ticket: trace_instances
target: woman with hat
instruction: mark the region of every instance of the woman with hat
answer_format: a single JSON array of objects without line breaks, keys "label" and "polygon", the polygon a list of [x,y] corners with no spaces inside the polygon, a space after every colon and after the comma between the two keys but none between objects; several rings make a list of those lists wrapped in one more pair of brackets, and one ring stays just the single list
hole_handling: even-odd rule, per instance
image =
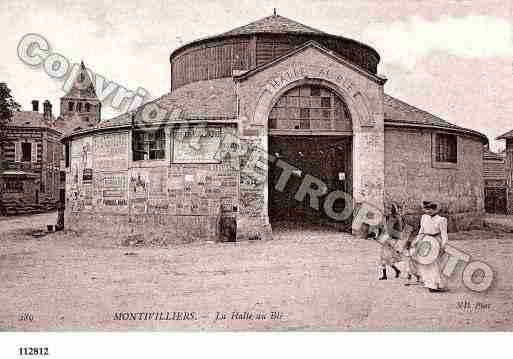
[{"label": "woman with hat", "polygon": [[415,251],[415,259],[418,270],[426,288],[431,292],[441,292],[447,290],[446,281],[441,272],[441,258],[448,240],[447,229],[447,219],[439,215],[439,207],[437,203],[424,201],[423,206],[424,214],[421,219],[421,227],[418,235],[413,244]]}]

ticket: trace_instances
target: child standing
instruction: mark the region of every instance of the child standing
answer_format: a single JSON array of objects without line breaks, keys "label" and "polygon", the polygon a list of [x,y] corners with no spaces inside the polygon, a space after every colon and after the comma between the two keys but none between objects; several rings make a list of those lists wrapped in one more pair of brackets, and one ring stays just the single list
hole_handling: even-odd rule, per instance
[{"label": "child standing", "polygon": [[395,245],[398,239],[399,240],[404,227],[403,219],[399,213],[398,206],[394,203],[387,206],[385,216],[385,223],[381,232],[377,239],[382,245],[380,257],[380,266],[381,264],[382,275],[378,280],[388,280],[386,267],[389,266],[394,270],[396,279],[400,276],[400,271],[395,264],[401,260],[400,253],[395,249]]}]

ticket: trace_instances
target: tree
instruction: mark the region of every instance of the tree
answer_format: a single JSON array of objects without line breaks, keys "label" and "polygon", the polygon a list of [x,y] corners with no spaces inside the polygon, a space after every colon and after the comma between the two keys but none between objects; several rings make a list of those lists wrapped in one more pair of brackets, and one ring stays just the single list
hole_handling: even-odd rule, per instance
[{"label": "tree", "polygon": [[[11,120],[13,115],[13,111],[19,111],[21,107],[14,99],[11,94],[11,91],[5,82],[0,82],[0,170],[4,169],[4,143],[6,139],[6,127]],[[2,198],[2,190],[0,190],[0,214],[4,214],[4,208]]]},{"label": "tree", "polygon": [[3,146],[6,139],[6,127],[11,120],[14,111],[19,111],[21,107],[14,99],[11,94],[11,91],[5,82],[0,82],[0,168],[3,168],[4,156]]}]

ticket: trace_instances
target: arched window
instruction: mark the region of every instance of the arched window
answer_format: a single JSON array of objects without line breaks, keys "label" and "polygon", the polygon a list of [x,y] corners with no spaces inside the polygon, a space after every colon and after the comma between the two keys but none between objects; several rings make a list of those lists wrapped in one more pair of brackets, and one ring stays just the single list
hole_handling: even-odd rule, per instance
[{"label": "arched window", "polygon": [[69,102],[68,105],[68,109],[69,111],[73,111],[74,109],[74,102]]},{"label": "arched window", "polygon": [[82,110],[82,104],[83,103],[79,102],[77,104],[77,112],[81,112]]},{"label": "arched window", "polygon": [[269,128],[280,130],[322,130],[351,131],[352,127],[350,111],[347,106],[334,91],[326,87],[315,85],[302,85],[291,89],[281,96],[269,114]]},{"label": "arched window", "polygon": [[89,103],[85,103],[85,112],[90,112],[90,104]]}]

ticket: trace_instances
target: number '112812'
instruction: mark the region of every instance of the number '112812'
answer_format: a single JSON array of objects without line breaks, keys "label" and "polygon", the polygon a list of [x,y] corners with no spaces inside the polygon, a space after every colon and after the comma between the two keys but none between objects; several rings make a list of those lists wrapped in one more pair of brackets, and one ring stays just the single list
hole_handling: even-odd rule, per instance
[{"label": "number '112812'", "polygon": [[49,351],[47,347],[20,347],[19,350],[19,355],[22,356],[36,356],[40,355],[45,356],[49,355]]}]

